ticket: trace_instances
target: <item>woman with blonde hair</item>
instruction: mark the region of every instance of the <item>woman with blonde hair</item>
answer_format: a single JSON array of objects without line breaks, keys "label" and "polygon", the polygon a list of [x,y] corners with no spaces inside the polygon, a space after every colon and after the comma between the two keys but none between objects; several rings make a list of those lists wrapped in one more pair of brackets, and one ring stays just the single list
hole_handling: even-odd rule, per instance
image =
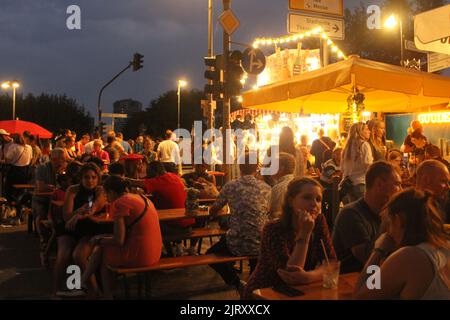
[{"label": "woman with blonde hair", "polygon": [[[411,188],[396,195],[388,204],[384,217],[388,224],[388,231],[380,236],[375,243],[374,248],[361,274],[355,290],[355,297],[361,299],[433,299],[450,300],[450,237],[445,232],[441,216],[432,199],[431,194]],[[381,286],[376,290],[370,290],[366,284],[368,277],[372,274],[365,271],[372,265],[381,266],[377,272]]]},{"label": "woman with blonde hair", "polygon": [[381,160],[386,160],[386,147],[384,142],[385,130],[385,123],[382,121],[377,119],[373,119],[369,121],[368,125],[371,132],[369,142],[372,150],[373,158],[374,162]]},{"label": "woman with blonde hair", "polygon": [[372,150],[368,141],[370,137],[370,131],[367,125],[362,122],[357,122],[352,125],[349,132],[347,142],[343,150],[341,164],[343,178],[340,184],[340,192],[344,203],[346,204],[357,200],[363,196],[365,191],[365,175],[369,167],[373,162]]}]

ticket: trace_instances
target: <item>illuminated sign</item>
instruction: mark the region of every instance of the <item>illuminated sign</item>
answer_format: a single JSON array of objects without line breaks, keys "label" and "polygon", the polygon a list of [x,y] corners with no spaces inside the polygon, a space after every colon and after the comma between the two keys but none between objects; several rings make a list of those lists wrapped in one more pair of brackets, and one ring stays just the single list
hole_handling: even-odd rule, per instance
[{"label": "illuminated sign", "polygon": [[436,113],[427,113],[419,114],[418,119],[422,124],[433,124],[446,123],[450,123],[450,112],[438,112]]}]

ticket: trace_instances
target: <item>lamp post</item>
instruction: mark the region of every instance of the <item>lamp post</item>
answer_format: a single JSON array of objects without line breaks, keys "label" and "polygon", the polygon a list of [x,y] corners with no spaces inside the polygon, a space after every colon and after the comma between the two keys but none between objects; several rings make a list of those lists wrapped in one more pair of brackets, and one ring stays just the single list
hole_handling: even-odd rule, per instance
[{"label": "lamp post", "polygon": [[400,46],[401,52],[400,65],[404,67],[404,52],[403,33],[403,29],[402,20],[400,16],[393,14],[391,14],[384,24],[385,28],[389,29],[393,29],[394,28],[399,24],[400,38]]},{"label": "lamp post", "polygon": [[187,85],[187,82],[183,80],[179,80],[177,81],[178,85],[177,95],[178,97],[178,116],[177,127],[179,130],[180,126],[180,103],[181,91],[181,87],[183,87]]},{"label": "lamp post", "polygon": [[15,113],[16,95],[16,89],[21,86],[20,85],[18,81],[14,80],[12,81],[7,81],[2,83],[2,88],[6,90],[12,88],[13,90],[13,120],[15,120]]}]

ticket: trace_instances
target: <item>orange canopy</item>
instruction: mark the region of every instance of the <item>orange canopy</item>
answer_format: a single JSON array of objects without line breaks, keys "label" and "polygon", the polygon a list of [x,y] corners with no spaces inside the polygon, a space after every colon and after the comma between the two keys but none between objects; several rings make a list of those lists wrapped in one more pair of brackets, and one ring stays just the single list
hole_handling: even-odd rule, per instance
[{"label": "orange canopy", "polygon": [[286,112],[305,113],[339,113],[347,111],[347,98],[356,88],[365,95],[365,107],[367,111],[378,112],[414,112],[421,111],[430,106],[446,104],[450,103],[450,78],[442,76],[391,65],[359,58],[358,56],[350,56],[348,60],[339,62],[314,71],[303,74],[286,81],[261,87],[243,94],[243,106],[246,108]]}]

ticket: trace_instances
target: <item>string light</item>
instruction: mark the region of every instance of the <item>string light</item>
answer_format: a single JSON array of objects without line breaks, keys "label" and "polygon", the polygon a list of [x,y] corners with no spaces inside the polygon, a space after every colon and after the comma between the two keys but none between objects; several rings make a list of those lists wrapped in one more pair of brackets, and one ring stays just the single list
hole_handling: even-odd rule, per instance
[{"label": "string light", "polygon": [[331,51],[336,54],[339,59],[347,60],[348,58],[336,45],[328,36],[321,27],[319,27],[304,33],[297,34],[290,36],[285,36],[277,38],[257,38],[253,43],[253,47],[258,48],[259,46],[263,46],[275,44],[281,44],[293,42],[297,42],[307,37],[319,37],[326,40],[327,45],[331,46]]}]

